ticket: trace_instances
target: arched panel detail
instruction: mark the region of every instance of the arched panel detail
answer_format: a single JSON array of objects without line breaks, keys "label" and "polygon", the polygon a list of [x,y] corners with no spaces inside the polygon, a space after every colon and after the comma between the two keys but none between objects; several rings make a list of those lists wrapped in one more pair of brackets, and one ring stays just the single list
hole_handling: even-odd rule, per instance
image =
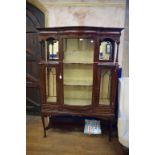
[{"label": "arched panel detail", "polygon": [[27,9],[26,16],[31,22],[31,24],[32,22],[34,26],[40,27],[40,25],[41,25],[39,21],[32,13],[33,12],[31,12],[28,10]]},{"label": "arched panel detail", "polygon": [[105,38],[101,41],[105,41],[114,42],[116,41],[112,38]]},{"label": "arched panel detail", "polygon": [[27,4],[32,5],[35,7],[44,14],[45,20],[44,26],[42,26],[43,28],[45,26],[46,28],[48,25],[48,18],[49,14],[48,16],[48,10],[37,0],[27,0]]},{"label": "arched panel detail", "polygon": [[[34,114],[35,113],[39,112],[39,110],[37,109],[40,104],[39,87],[38,83],[39,75],[39,69],[38,64],[39,62],[42,58],[41,46],[38,37],[37,28],[44,27],[45,25],[45,20],[44,13],[30,3],[26,3],[26,76],[26,98],[28,99],[26,102],[26,106],[28,114],[30,112]],[[34,108],[29,108],[30,106]]]}]

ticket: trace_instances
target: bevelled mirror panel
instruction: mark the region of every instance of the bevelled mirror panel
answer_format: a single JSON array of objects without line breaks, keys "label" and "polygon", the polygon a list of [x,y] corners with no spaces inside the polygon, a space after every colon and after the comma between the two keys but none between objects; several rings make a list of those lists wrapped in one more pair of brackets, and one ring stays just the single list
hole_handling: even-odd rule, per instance
[{"label": "bevelled mirror panel", "polygon": [[54,39],[48,39],[47,42],[47,56],[48,58],[47,59],[51,60],[49,59],[53,60],[55,59],[55,60],[59,59],[59,41]]},{"label": "bevelled mirror panel", "polygon": [[112,60],[113,51],[113,47],[112,44],[113,46],[112,42],[108,41],[103,41],[100,43],[99,54],[99,60]]}]

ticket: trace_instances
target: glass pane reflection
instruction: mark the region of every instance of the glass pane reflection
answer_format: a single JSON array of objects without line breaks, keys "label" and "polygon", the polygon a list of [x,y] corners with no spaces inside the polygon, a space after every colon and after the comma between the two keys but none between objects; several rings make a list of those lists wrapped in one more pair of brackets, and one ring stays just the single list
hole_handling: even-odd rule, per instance
[{"label": "glass pane reflection", "polygon": [[112,43],[108,41],[103,41],[102,43],[101,41],[100,47],[99,56],[99,60],[111,60],[112,58]]}]

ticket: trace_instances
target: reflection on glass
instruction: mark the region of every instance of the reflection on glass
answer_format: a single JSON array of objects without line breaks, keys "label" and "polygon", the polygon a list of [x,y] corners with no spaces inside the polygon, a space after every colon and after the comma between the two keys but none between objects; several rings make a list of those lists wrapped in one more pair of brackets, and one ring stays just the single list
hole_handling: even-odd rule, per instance
[{"label": "reflection on glass", "polygon": [[57,97],[56,92],[56,69],[53,67],[49,68],[47,68],[46,71],[46,90],[47,102],[56,102],[56,95]]},{"label": "reflection on glass", "polygon": [[93,39],[79,38],[70,38],[68,39],[64,39],[63,42],[64,59],[65,62],[86,62],[90,63],[88,62],[93,62],[94,45],[94,41]]},{"label": "reflection on glass", "polygon": [[111,60],[112,58],[112,43],[109,41],[103,41],[102,43],[101,41],[100,47],[99,56],[99,60]]},{"label": "reflection on glass", "polygon": [[99,104],[104,105],[110,105],[110,96],[111,82],[111,71],[107,69],[108,70],[102,70],[101,74],[100,89],[100,97]]},{"label": "reflection on glass", "polygon": [[48,47],[47,49],[49,50],[47,51],[49,55],[48,58],[51,59],[57,59],[60,57],[58,55],[59,51],[58,53],[59,47],[58,49],[59,42],[56,40],[51,39],[47,41],[49,42],[47,43]]},{"label": "reflection on glass", "polygon": [[86,106],[91,105],[92,99],[92,95],[93,75],[93,64],[92,66],[94,51],[94,41],[93,39],[81,38],[67,38],[63,39],[63,48],[64,56],[63,63],[64,61],[63,70],[63,74],[64,94],[64,105],[81,106]]}]

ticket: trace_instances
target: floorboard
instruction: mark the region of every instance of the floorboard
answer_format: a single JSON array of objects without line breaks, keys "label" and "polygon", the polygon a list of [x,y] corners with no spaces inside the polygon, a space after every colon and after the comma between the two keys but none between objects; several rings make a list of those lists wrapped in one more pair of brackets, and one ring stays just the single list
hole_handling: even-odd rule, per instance
[{"label": "floorboard", "polygon": [[127,155],[129,151],[125,151],[118,141],[117,136],[113,137],[112,142],[109,142],[107,133],[103,133],[102,135],[93,136],[95,135],[86,135],[80,130],[62,130],[64,129],[60,127],[58,128],[52,128],[47,131],[47,136],[45,139],[43,136],[43,129],[41,119],[39,116],[27,116],[27,131],[26,135],[27,139],[26,146],[27,155]]}]

